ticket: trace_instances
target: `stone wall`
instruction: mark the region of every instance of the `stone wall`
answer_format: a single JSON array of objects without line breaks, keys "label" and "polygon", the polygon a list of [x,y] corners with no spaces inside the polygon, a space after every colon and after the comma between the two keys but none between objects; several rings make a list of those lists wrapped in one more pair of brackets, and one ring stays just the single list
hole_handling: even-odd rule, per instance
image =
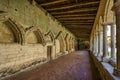
[{"label": "stone wall", "polygon": [[115,80],[113,77],[102,64],[91,52],[90,55],[96,67],[94,70],[96,70],[98,73],[97,74],[100,79],[97,80]]},{"label": "stone wall", "polygon": [[[66,29],[55,19],[42,8],[41,7],[37,7],[37,5],[35,2],[31,3],[30,4],[29,0],[0,0],[0,12],[1,10],[0,17],[0,78],[8,76],[27,68],[37,64],[41,64],[43,62],[49,61],[48,57],[51,57],[51,59],[54,59],[66,54],[69,52],[74,51],[75,41],[75,36]],[[48,49],[48,46],[52,48]],[[68,48],[66,50],[66,47],[70,47]],[[67,41],[68,43],[66,43],[66,39]],[[67,38],[66,36],[67,34]]]}]

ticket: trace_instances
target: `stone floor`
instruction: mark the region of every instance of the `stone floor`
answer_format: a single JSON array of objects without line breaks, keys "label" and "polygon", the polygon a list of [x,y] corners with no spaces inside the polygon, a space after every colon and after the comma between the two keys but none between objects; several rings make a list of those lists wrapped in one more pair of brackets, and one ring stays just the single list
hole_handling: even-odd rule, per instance
[{"label": "stone floor", "polygon": [[86,51],[77,51],[72,53],[71,53],[67,55],[61,57],[57,59],[44,64],[40,66],[39,66],[32,70],[24,72],[22,72],[14,76],[10,77],[6,79],[3,80],[97,80],[93,78],[94,74],[93,76],[94,72],[93,74],[94,71],[91,70],[93,70],[92,67],[93,66],[90,62],[90,58],[88,52]]}]

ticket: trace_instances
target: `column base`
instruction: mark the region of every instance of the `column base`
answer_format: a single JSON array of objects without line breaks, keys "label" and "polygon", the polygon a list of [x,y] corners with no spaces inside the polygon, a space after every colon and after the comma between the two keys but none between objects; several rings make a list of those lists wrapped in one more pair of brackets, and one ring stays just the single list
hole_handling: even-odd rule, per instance
[{"label": "column base", "polygon": [[113,74],[116,76],[120,76],[120,69],[114,68],[114,70]]},{"label": "column base", "polygon": [[102,57],[102,62],[109,62],[109,59],[106,57]]}]

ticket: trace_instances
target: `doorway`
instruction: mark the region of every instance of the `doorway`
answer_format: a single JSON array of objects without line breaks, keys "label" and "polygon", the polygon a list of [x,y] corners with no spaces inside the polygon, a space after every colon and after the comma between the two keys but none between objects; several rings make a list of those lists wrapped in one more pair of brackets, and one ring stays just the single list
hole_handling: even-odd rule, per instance
[{"label": "doorway", "polygon": [[52,46],[47,46],[47,58],[49,61],[52,60]]}]

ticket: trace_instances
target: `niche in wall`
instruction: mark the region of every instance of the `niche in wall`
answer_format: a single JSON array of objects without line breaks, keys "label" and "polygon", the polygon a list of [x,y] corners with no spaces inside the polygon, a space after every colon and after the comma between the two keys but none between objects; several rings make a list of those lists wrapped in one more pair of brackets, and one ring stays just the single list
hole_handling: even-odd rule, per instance
[{"label": "niche in wall", "polygon": [[36,34],[35,35],[35,31],[32,32],[27,35],[26,43],[27,42],[29,44],[35,44],[39,42]]},{"label": "niche in wall", "polygon": [[15,36],[12,29],[9,27],[12,25],[7,25],[6,22],[0,22],[0,43],[11,43],[16,42],[15,37]]}]

